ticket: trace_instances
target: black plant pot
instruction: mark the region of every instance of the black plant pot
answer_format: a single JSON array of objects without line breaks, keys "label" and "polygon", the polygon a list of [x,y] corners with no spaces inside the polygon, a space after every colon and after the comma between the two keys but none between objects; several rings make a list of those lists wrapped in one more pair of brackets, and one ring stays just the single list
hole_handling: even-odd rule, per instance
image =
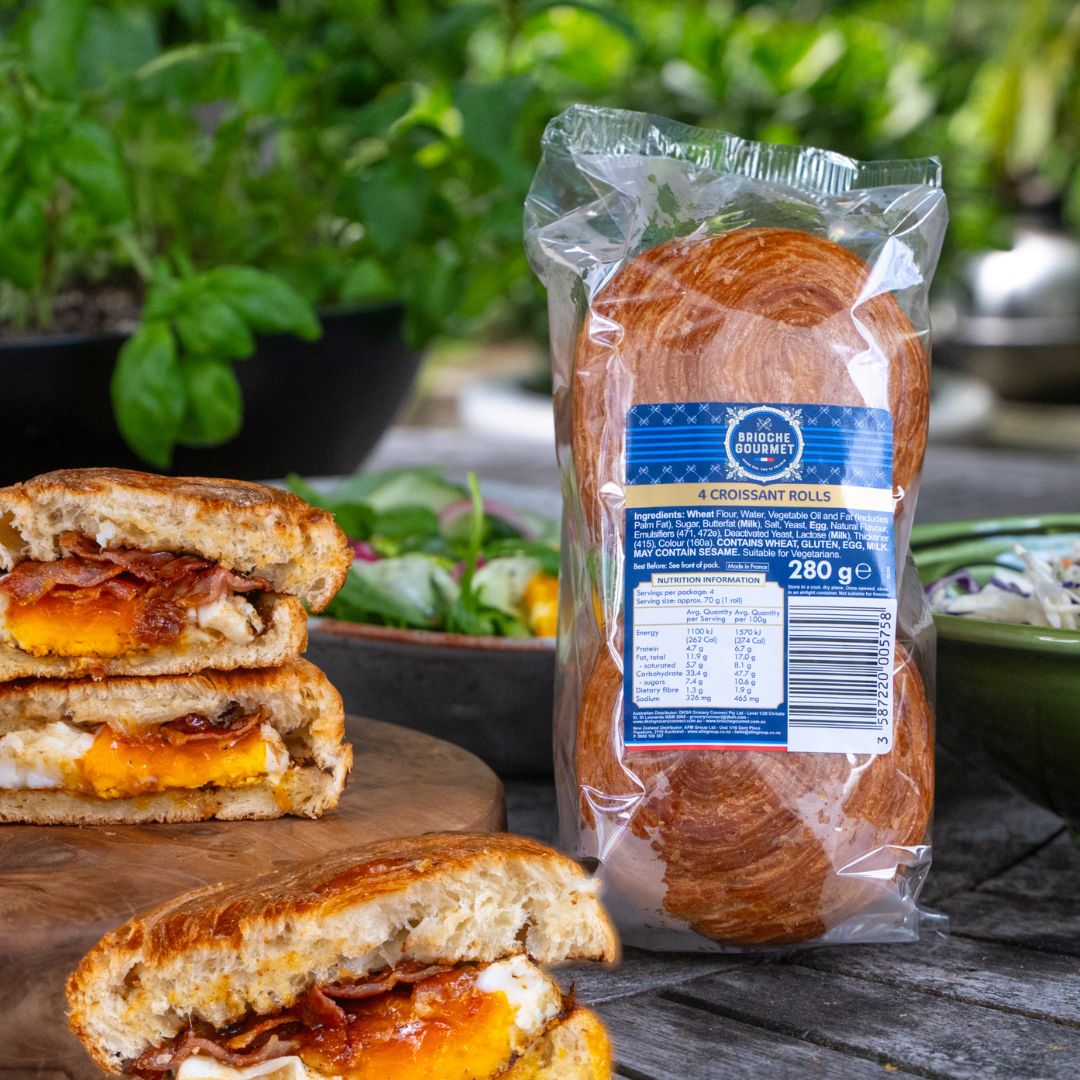
[{"label": "black plant pot", "polygon": [[[220,448],[177,449],[171,473],[268,479],[294,471],[308,475],[351,473],[371,450],[404,401],[419,366],[419,355],[403,343],[401,309],[388,308],[363,312],[332,313],[322,316],[323,337],[312,343],[289,336],[260,338],[256,356],[235,366],[246,404],[243,430]],[[114,363],[124,338],[116,334],[6,342],[0,345],[0,402],[3,418],[4,447],[0,457],[0,483],[7,484],[51,469],[102,465],[147,468],[122,441],[113,418],[109,386]]]}]

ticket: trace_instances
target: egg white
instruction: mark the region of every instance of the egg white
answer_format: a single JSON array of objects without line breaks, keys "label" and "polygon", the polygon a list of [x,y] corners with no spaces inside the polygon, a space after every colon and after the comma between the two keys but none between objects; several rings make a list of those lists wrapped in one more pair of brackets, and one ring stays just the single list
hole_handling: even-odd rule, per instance
[{"label": "egg white", "polygon": [[47,789],[63,787],[66,776],[76,769],[78,760],[88,751],[95,738],[94,733],[80,730],[60,721],[46,724],[38,729],[10,732],[0,738],[0,789]]}]

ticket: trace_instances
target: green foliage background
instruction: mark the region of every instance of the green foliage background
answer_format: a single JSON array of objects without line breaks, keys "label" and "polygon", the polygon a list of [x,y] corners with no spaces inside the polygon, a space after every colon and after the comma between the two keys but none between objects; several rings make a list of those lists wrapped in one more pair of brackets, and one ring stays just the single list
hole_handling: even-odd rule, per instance
[{"label": "green foliage background", "polygon": [[242,418],[231,364],[254,350],[253,332],[281,329],[315,335],[314,306],[406,303],[408,337],[419,345],[438,335],[543,333],[542,297],[521,252],[521,209],[546,120],[574,100],[638,108],[771,141],[811,143],[870,158],[937,153],[945,162],[954,252],[1004,242],[1020,185],[1060,198],[1067,222],[1080,224],[1080,11],[1070,0],[817,0],[751,4],[732,0],[585,0],[560,4],[544,0],[263,0],[44,0],[0,8],[0,321],[47,329],[54,296],[72,283],[127,282],[145,299],[143,323],[114,394],[124,434],[150,461],[165,463],[176,440],[203,444],[229,437]]}]

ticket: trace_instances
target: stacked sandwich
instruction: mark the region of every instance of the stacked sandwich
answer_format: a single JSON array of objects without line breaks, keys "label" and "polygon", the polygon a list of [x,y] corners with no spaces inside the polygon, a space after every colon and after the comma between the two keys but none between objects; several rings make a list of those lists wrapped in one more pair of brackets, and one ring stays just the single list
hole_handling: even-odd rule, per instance
[{"label": "stacked sandwich", "polygon": [[0,490],[0,592],[0,821],[93,823],[316,816],[336,805],[351,765],[340,697],[318,669],[298,657],[306,645],[306,611],[321,611],[342,584],[353,556],[346,539],[328,514],[285,492],[239,481],[163,477],[113,469],[61,470]]}]

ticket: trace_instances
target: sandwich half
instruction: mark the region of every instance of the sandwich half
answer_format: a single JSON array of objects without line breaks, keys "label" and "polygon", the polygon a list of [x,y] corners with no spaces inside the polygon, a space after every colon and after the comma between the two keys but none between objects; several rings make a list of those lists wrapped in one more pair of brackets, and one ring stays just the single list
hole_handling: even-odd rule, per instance
[{"label": "sandwich half", "polygon": [[280,817],[284,813],[315,818],[337,803],[353,760],[350,746],[344,742],[344,715],[341,697],[318,668],[299,658],[276,668],[148,678],[106,678],[102,680],[32,680],[0,684],[0,821],[42,824],[110,824]]},{"label": "sandwich half", "polygon": [[329,514],[284,491],[242,481],[168,477],[117,469],[58,470],[0,490],[0,572],[0,648],[0,678],[173,674],[203,670],[271,666],[302,652],[307,640],[304,604],[314,612],[324,608],[344,581],[353,557],[348,541]]},{"label": "sandwich half", "polygon": [[610,1048],[602,1026],[537,965],[574,960],[616,961],[618,950],[614,931],[596,896],[597,884],[577,864],[541,844],[509,835],[432,834],[360,846],[240,884],[220,884],[183,895],[109,933],[82,961],[67,983],[70,1026],[98,1065],[110,1073],[160,1080],[372,1080],[394,1076],[395,1080],[602,1080],[610,1075]]}]

